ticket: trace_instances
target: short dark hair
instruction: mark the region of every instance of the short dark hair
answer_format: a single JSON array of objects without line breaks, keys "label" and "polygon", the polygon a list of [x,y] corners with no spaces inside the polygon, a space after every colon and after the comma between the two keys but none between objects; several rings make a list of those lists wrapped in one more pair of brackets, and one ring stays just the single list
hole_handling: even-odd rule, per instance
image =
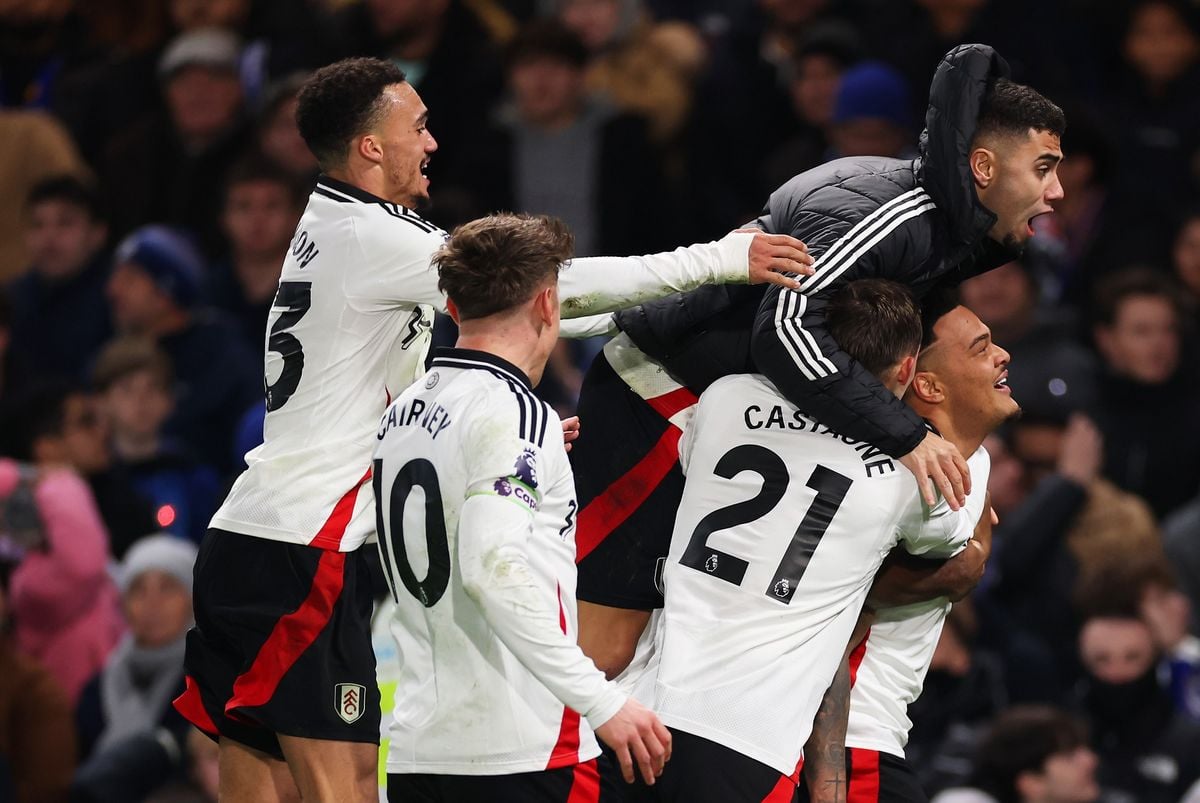
[{"label": "short dark hair", "polygon": [[1123,303],[1133,297],[1146,296],[1160,298],[1167,302],[1175,312],[1178,322],[1182,324],[1185,319],[1185,310],[1181,301],[1182,294],[1176,283],[1171,277],[1156,269],[1138,266],[1119,272],[1105,278],[1098,283],[1093,295],[1092,316],[1094,324],[1109,327],[1115,324]]},{"label": "short dark hair", "polygon": [[1141,601],[1145,592],[1156,585],[1169,590],[1177,589],[1177,582],[1167,558],[1159,551],[1146,554],[1126,555],[1121,560],[1111,561],[1095,570],[1084,574],[1077,581],[1071,596],[1080,623],[1095,618],[1120,619],[1141,619]]},{"label": "short dark hair", "polygon": [[998,78],[985,95],[977,122],[973,143],[987,138],[998,137],[1025,136],[1030,129],[1041,132],[1049,132],[1061,138],[1066,130],[1066,118],[1061,108],[1032,88],[1004,78]]},{"label": "short dark hair", "polygon": [[462,321],[485,317],[516,307],[525,302],[549,279],[556,277],[565,262],[572,257],[574,246],[573,235],[561,220],[547,216],[503,213],[482,218],[457,227],[447,242],[432,258],[439,275],[438,287],[455,303]]},{"label": "short dark hair", "polygon": [[895,282],[878,279],[866,279],[851,282],[831,297],[826,306],[825,315],[829,332],[840,347],[872,374],[879,376],[906,356],[915,354],[921,345],[921,325],[919,309],[908,288]]},{"label": "short dark hair", "polygon": [[164,390],[170,393],[173,376],[173,370],[170,357],[151,340],[135,336],[127,336],[110,341],[98,355],[92,373],[92,384],[98,392],[105,392],[116,382],[135,373],[146,371],[151,373]]},{"label": "short dark hair", "polygon": [[936,342],[937,338],[934,327],[941,318],[954,309],[961,305],[961,296],[957,287],[947,287],[936,289],[926,294],[921,303],[921,324],[922,328],[921,343],[922,350],[926,350]]},{"label": "short dark hair", "polygon": [[72,205],[85,211],[94,222],[101,222],[106,219],[99,194],[91,185],[72,175],[57,175],[42,180],[33,185],[26,197],[26,209],[31,210],[38,205],[49,202],[60,202]]},{"label": "short dark hair", "polygon": [[999,714],[981,742],[976,757],[973,783],[982,790],[992,795],[1001,803],[1019,803],[1021,798],[1016,789],[1017,778],[1024,772],[1040,772],[1051,756],[1072,751],[1088,744],[1086,731],[1080,722],[1064,711],[1045,705],[1024,705],[1013,707]]},{"label": "short dark hair", "polygon": [[577,69],[582,69],[588,61],[588,52],[586,46],[576,33],[555,19],[544,19],[532,22],[522,27],[508,44],[504,52],[506,65],[509,69],[521,63],[539,58],[548,58],[568,64]]},{"label": "short dark hair", "polygon": [[301,135],[323,169],[339,166],[345,162],[349,140],[376,125],[385,110],[384,91],[387,87],[406,81],[405,73],[390,61],[376,58],[350,58],[325,66],[313,73],[299,91],[296,121]]}]

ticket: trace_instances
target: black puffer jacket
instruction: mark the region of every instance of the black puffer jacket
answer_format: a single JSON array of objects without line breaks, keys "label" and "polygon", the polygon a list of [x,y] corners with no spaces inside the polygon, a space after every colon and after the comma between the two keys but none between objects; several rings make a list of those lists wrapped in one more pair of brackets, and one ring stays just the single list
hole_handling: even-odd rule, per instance
[{"label": "black puffer jacket", "polygon": [[1008,74],[1007,64],[989,46],[960,45],[945,56],[934,75],[919,158],[911,161],[870,157],[840,159],[802,173],[774,191],[756,225],[770,232],[789,234],[806,242],[817,269],[798,292],[778,288],[714,287],[672,297],[617,314],[618,324],[642,351],[659,360],[679,379],[698,392],[723,374],[760,371],[804,411],[844,435],[873,444],[896,457],[913,450],[927,432],[919,417],[838,346],[824,326],[826,298],[852,279],[883,278],[908,284],[919,298],[938,285],[956,283],[1008,261],[1014,256],[986,236],[996,217],[979,203],[968,164],[969,145],[989,82]]}]

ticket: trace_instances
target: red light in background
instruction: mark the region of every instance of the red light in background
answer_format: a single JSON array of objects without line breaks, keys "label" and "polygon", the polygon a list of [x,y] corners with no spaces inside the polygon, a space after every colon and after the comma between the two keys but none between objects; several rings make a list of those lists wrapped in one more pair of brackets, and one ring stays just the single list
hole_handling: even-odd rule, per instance
[{"label": "red light in background", "polygon": [[167,504],[160,507],[157,511],[156,516],[157,522],[160,527],[168,527],[176,521],[176,512],[172,505]]}]

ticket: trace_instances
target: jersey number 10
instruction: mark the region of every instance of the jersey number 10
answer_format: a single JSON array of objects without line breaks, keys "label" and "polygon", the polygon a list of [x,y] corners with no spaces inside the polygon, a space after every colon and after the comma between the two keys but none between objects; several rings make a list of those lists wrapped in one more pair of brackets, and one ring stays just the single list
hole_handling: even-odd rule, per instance
[{"label": "jersey number 10", "polygon": [[[683,565],[740,586],[749,565],[747,561],[708,545],[710,534],[754,521],[770,513],[785,495],[790,479],[786,464],[776,453],[762,446],[749,444],[736,447],[723,455],[714,468],[714,474],[729,480],[745,470],[755,472],[764,479],[757,496],[716,510],[703,517],[697,525],[679,562]],[[823,466],[816,466],[805,484],[817,493],[807,512],[797,528],[765,592],[769,598],[789,604],[812,557],[851,485],[852,480]]]}]

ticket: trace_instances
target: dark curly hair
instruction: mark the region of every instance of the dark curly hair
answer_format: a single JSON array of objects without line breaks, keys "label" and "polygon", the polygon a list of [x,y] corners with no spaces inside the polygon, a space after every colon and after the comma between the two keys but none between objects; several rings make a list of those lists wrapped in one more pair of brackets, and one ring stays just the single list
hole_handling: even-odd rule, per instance
[{"label": "dark curly hair", "polygon": [[982,104],[974,137],[975,141],[996,137],[1025,136],[1030,129],[1041,132],[1049,132],[1061,138],[1066,130],[1066,118],[1061,108],[1032,88],[1000,77],[989,89]]},{"label": "dark curly hair", "polygon": [[389,61],[375,58],[351,58],[336,62],[317,70],[299,90],[296,120],[301,135],[324,170],[345,164],[348,141],[376,125],[386,108],[382,95],[386,87],[406,81],[405,73]]}]

